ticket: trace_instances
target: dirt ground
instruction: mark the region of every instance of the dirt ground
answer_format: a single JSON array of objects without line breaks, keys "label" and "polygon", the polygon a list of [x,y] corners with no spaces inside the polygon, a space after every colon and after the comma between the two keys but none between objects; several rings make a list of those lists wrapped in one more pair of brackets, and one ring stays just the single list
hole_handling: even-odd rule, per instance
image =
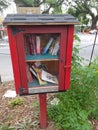
[{"label": "dirt ground", "polygon": [[[8,125],[9,126],[13,126],[19,123],[23,123],[24,121],[24,119],[30,119],[35,125],[34,130],[42,130],[40,129],[39,116],[39,104],[38,106],[39,102],[39,98],[38,95],[23,96],[19,97],[23,100],[23,104],[21,105],[17,105],[13,107],[12,108],[9,104],[9,101],[13,100],[11,99],[13,98],[7,98],[3,96],[7,90],[15,90],[14,87],[14,82],[12,81],[8,82],[5,82],[1,84],[0,85],[0,124],[4,124],[3,123]],[[44,130],[55,130],[55,126],[54,126],[53,122],[48,122],[47,120],[47,129]],[[51,95],[47,96],[48,100]]]},{"label": "dirt ground", "polygon": [[[7,98],[3,96],[7,90],[14,90],[14,82],[12,81],[8,82],[5,82],[1,84],[0,85],[0,124],[7,124],[9,126],[15,126],[16,124],[23,123],[24,121],[24,119],[30,119],[35,125],[34,130],[39,130],[43,130],[41,129],[40,129],[39,116],[39,107],[38,102],[39,100],[38,95],[23,96],[19,97],[23,100],[23,104],[21,105],[17,105],[13,107],[12,108],[9,104],[9,100],[10,101],[13,99],[11,98]],[[47,121],[47,129],[43,129],[45,130],[56,130],[55,127],[54,123],[49,121]],[[94,129],[92,130],[98,130],[98,121],[94,120],[93,122],[92,120],[92,123],[94,127]],[[52,96],[53,98],[53,94],[49,94],[48,96],[47,94],[47,100],[49,100]],[[30,130],[29,128],[28,130]]]}]

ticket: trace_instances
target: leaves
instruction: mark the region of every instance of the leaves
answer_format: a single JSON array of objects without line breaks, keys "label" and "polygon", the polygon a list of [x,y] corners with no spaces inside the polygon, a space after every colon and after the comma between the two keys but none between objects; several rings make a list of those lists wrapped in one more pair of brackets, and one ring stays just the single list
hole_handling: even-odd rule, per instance
[{"label": "leaves", "polygon": [[[71,81],[71,88],[69,91],[58,94],[57,97],[59,100],[59,104],[57,105],[53,105],[49,107],[48,112],[49,118],[55,122],[57,130],[63,128],[63,129],[72,130],[92,130],[92,126],[90,122],[89,121],[89,117],[91,117],[92,113],[94,118],[98,117],[98,101],[97,97],[98,91],[98,73],[95,72],[97,65],[98,62],[94,62],[91,67],[85,66],[81,66],[78,61],[80,59],[81,61],[81,59],[78,55],[78,48],[76,47],[74,51],[75,51],[73,56],[75,56],[73,62],[74,67],[72,68]],[[78,65],[79,64],[79,66],[74,66],[77,65]]]},{"label": "leaves", "polygon": [[9,102],[9,106],[12,107],[16,106],[17,105],[22,105],[23,104],[23,100],[20,98],[14,98],[16,99],[11,99]]},{"label": "leaves", "polygon": [[0,11],[1,11],[5,8],[7,8],[10,3],[6,0],[1,0],[0,3]]},{"label": "leaves", "polygon": [[63,5],[64,0],[59,0],[61,1],[57,0],[31,0],[33,1],[29,0],[21,0],[23,1],[18,0],[14,0],[15,2],[18,6],[31,7],[40,7],[41,6],[43,11],[41,12],[44,13],[62,13],[62,8],[61,10],[62,7],[62,3]]},{"label": "leaves", "polygon": [[[70,13],[76,17],[77,17],[79,21],[83,24],[87,24],[86,25],[91,21],[92,22],[91,29],[96,29],[96,25],[98,17],[98,10],[97,5],[98,7],[98,1],[94,0],[74,0],[70,5],[70,9],[69,7],[68,13]],[[91,18],[86,17],[88,16]]]}]

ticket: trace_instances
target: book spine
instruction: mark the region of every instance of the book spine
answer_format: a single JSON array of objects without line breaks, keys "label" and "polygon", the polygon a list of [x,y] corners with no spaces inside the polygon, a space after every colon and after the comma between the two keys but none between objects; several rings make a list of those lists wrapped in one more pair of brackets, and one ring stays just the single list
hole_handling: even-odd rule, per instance
[{"label": "book spine", "polygon": [[30,42],[30,38],[29,35],[26,35],[25,42],[25,46],[26,54],[31,54]]},{"label": "book spine", "polygon": [[40,37],[38,36],[36,36],[36,50],[37,54],[38,54],[42,53],[40,51]]},{"label": "book spine", "polygon": [[50,48],[49,49],[49,54],[52,54],[54,48],[55,42],[55,40],[54,40]]},{"label": "book spine", "polygon": [[55,39],[51,38],[50,38],[49,42],[47,44],[44,49],[43,48],[42,54],[46,54],[53,41]]},{"label": "book spine", "polygon": [[52,55],[57,55],[57,54],[59,50],[59,43],[56,43],[53,50]]},{"label": "book spine", "polygon": [[27,78],[28,82],[33,82],[33,78],[31,74],[29,69],[29,65],[27,64],[26,64],[26,68]]},{"label": "book spine", "polygon": [[31,39],[31,43],[33,47],[33,52],[35,56],[36,54],[36,49],[34,37],[32,34]]},{"label": "book spine", "polygon": [[59,50],[59,41],[60,39],[58,37],[57,39],[54,46],[52,53],[52,55],[57,55],[57,54]]}]

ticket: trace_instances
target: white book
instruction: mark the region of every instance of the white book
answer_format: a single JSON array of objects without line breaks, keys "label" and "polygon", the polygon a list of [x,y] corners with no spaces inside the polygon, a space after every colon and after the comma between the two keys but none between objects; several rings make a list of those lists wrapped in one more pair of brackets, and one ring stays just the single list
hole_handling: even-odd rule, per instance
[{"label": "white book", "polygon": [[58,84],[58,80],[56,76],[49,73],[43,70],[42,71],[42,75],[41,76],[42,80],[56,84]]},{"label": "white book", "polygon": [[56,40],[54,47],[52,51],[52,55],[57,55],[57,54],[59,50],[59,45],[60,41],[59,36]]},{"label": "white book", "polygon": [[38,54],[42,53],[40,51],[40,44],[41,40],[40,42],[40,36],[36,36],[36,48],[37,54]]}]

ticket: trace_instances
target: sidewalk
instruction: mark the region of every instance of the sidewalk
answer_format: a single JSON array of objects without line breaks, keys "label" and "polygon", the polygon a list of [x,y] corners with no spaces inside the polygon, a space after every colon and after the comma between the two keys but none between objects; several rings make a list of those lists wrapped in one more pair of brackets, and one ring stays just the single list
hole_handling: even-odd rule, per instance
[{"label": "sidewalk", "polygon": [[12,65],[11,60],[9,47],[8,43],[5,42],[0,40],[0,74],[2,82],[7,81],[13,80],[13,76]]}]

